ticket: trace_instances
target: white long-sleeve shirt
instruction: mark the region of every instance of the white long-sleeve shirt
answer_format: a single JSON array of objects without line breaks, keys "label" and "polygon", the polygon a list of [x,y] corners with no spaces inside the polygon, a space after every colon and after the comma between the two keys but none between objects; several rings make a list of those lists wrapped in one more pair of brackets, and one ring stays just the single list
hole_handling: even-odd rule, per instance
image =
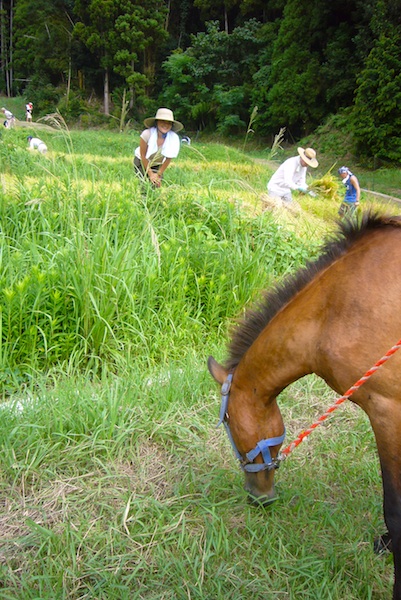
[{"label": "white long-sleeve shirt", "polygon": [[47,146],[41,139],[34,137],[29,141],[29,149],[33,150],[37,148],[40,153],[45,154],[47,151]]},{"label": "white long-sleeve shirt", "polygon": [[295,156],[284,161],[273,175],[267,184],[268,192],[273,195],[281,197],[291,193],[291,191],[301,187],[307,189],[306,179],[307,167],[302,167],[300,156]]}]

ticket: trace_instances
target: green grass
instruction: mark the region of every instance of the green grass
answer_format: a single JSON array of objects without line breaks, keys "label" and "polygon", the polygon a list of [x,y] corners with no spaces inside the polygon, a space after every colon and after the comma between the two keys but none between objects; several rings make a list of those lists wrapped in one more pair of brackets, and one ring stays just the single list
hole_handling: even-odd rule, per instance
[{"label": "green grass", "polygon": [[[55,383],[51,390],[41,389],[20,412],[7,407],[2,436],[2,461],[1,492],[5,500],[1,518],[2,540],[0,551],[2,598],[241,598],[253,595],[258,598],[352,598],[384,598],[390,591],[392,568],[389,558],[375,556],[372,551],[373,538],[382,531],[380,475],[370,428],[362,413],[350,405],[334,416],[288,458],[278,473],[279,501],[267,510],[249,506],[242,488],[242,479],[223,430],[215,430],[218,400],[216,393],[210,394],[210,380],[194,357],[146,377],[133,367],[131,381],[109,380],[107,385],[94,385],[82,381]],[[310,378],[293,386],[283,394],[282,406],[290,438],[332,399],[319,381]]]},{"label": "green grass", "polygon": [[[299,197],[301,213],[263,211],[261,202],[272,167],[224,144],[196,143],[184,148],[167,172],[162,189],[156,192],[142,185],[132,173],[132,154],[139,135],[89,131],[67,131],[62,127],[45,133],[50,152],[46,157],[26,151],[26,130],[3,131],[0,142],[1,312],[2,342],[0,360],[2,426],[0,430],[0,597],[5,600],[56,599],[234,599],[382,600],[392,594],[392,557],[373,555],[373,539],[384,531],[380,472],[372,431],[362,411],[346,403],[293,452],[277,472],[278,501],[266,510],[248,505],[241,474],[223,429],[216,429],[220,392],[205,369],[208,354],[223,358],[230,323],[264,288],[316,255],[324,235],[331,230],[340,199]],[[279,398],[290,442],[332,403],[335,395],[318,378],[307,377],[289,387]]]}]

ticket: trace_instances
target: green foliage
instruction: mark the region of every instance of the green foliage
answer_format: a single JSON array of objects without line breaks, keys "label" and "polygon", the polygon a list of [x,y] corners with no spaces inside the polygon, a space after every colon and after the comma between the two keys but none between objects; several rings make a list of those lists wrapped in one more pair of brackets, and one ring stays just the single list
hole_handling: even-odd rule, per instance
[{"label": "green foliage", "polygon": [[[310,134],[334,115],[355,106],[356,119],[350,122],[352,140],[358,135],[358,147],[350,148],[352,154],[375,155],[376,159],[398,161],[400,152],[395,133],[399,124],[391,106],[391,97],[397,105],[397,52],[401,12],[399,0],[350,0],[345,7],[344,1],[300,3],[295,0],[275,0],[266,4],[260,0],[226,0],[216,3],[209,0],[181,0],[169,4],[161,0],[55,0],[19,0],[13,3],[4,2],[1,18],[2,42],[0,62],[0,89],[20,93],[35,103],[34,119],[58,109],[70,121],[79,121],[82,126],[117,126],[117,120],[104,118],[104,113],[120,120],[120,102],[109,105],[108,98],[116,98],[125,88],[128,102],[126,121],[139,122],[163,104],[171,107],[189,131],[217,131],[221,135],[243,135],[253,107],[259,106],[254,125],[255,135],[270,139],[278,129],[285,128],[290,142]],[[385,72],[394,73],[393,90]],[[386,40],[391,44],[390,56],[385,56]],[[363,115],[361,126],[357,120],[361,106]]]},{"label": "green foliage", "polygon": [[256,70],[256,58],[260,42],[257,33],[261,25],[254,20],[250,20],[240,27],[235,28],[232,34],[221,31],[217,22],[207,23],[207,31],[192,37],[192,45],[184,52],[173,53],[164,64],[164,69],[167,75],[165,89],[160,98],[160,103],[173,106],[178,118],[182,119],[188,128],[211,129],[215,127],[222,133],[234,133],[245,128],[249,110],[252,75]]},{"label": "green foliage", "polygon": [[[236,314],[271,277],[279,277],[302,262],[316,249],[312,242],[300,243],[298,234],[283,230],[268,213],[246,217],[240,205],[222,200],[211,190],[198,190],[203,177],[219,179],[218,168],[206,170],[202,177],[193,173],[194,191],[190,194],[166,187],[162,196],[150,190],[143,197],[139,180],[133,178],[131,159],[122,157],[119,138],[76,133],[72,136],[61,133],[46,140],[53,154],[52,158],[27,152],[24,133],[12,129],[1,146],[3,171],[16,178],[15,184],[2,190],[0,215],[2,270],[0,302],[2,346],[0,369],[8,389],[11,383],[8,373],[45,371],[66,363],[97,372],[105,366],[113,370],[134,355],[137,361],[147,364],[163,360],[167,353],[172,357],[171,335],[196,347],[215,334],[229,318]],[[218,183],[224,190],[238,187],[238,180]],[[96,155],[88,159],[91,138],[96,139]],[[240,153],[227,153],[228,163],[243,159]],[[188,161],[192,167],[198,166],[199,156],[194,152]]]},{"label": "green foliage", "polygon": [[27,87],[26,92],[27,96],[34,106],[34,116],[35,120],[47,114],[54,112],[59,103],[63,98],[65,92],[65,88],[58,88],[48,83],[40,76],[34,75],[30,83]]},{"label": "green foliage", "polygon": [[154,63],[158,48],[165,40],[168,35],[164,27],[167,11],[165,4],[160,0],[147,0],[145,5],[134,0],[123,0],[110,2],[109,0],[93,0],[87,4],[78,0],[75,4],[75,10],[80,19],[74,26],[74,36],[83,42],[93,55],[97,57],[102,68],[112,70],[122,77],[130,94],[131,101],[137,103],[145,94],[146,87],[153,82],[155,68]]},{"label": "green foliage", "polygon": [[401,101],[401,62],[399,49],[401,41],[401,29],[395,30],[390,34],[381,36],[376,42],[366,61],[366,66],[359,76],[354,109],[354,129],[359,151],[366,156],[373,156],[384,159],[401,162],[401,142],[399,134],[401,123],[401,117],[399,109]]},{"label": "green foliage", "polygon": [[353,101],[353,97],[356,84],[356,77],[360,67],[360,61],[356,60],[350,61],[349,58],[355,51],[353,39],[353,28],[351,23],[349,21],[340,23],[331,34],[326,46],[323,50],[324,60],[320,70],[319,76],[324,82],[326,106],[330,107],[330,112],[334,113],[338,112],[341,108],[350,106]]},{"label": "green foliage", "polygon": [[328,116],[324,123],[315,129],[314,137],[319,141],[313,145],[319,153],[332,156],[336,160],[341,160],[341,157],[352,157],[353,162],[356,160],[352,153],[356,147],[353,131],[352,107],[340,111],[334,115]]},{"label": "green foliage", "polygon": [[15,81],[18,91],[23,90],[30,86],[30,93],[43,86],[58,84],[67,79],[71,61],[72,45],[71,2],[62,0],[51,1],[43,0],[36,2],[29,0],[21,0],[15,3],[15,11],[13,25],[13,41],[14,45],[13,58],[13,65]]},{"label": "green foliage", "polygon": [[309,133],[330,114],[352,103],[356,77],[363,64],[364,54],[359,52],[355,42],[358,33],[362,32],[359,41],[361,48],[371,37],[369,22],[371,15],[366,3],[357,7],[358,2],[348,3],[346,12],[336,3],[315,2],[306,5],[291,0],[285,4],[283,19],[265,24],[260,33],[266,43],[259,55],[259,69],[254,76],[253,98],[259,109],[259,116],[256,122],[256,131],[267,134],[280,127],[286,127],[293,137],[299,138]]},{"label": "green foliage", "polygon": [[283,52],[283,57],[272,65],[272,78],[273,84],[267,98],[270,104],[269,117],[269,124],[276,129],[284,124],[298,135],[304,135],[311,132],[313,127],[322,120],[323,114],[321,99],[321,90],[318,82],[319,76],[319,62],[317,58],[311,58],[308,51],[301,52],[297,44],[293,44]]},{"label": "green foliage", "polygon": [[[315,125],[320,122],[324,114],[324,105],[322,101],[322,91],[323,87],[320,75],[320,42],[317,38],[321,32],[313,31],[313,21],[316,9],[316,5],[303,5],[295,1],[290,0],[286,5],[283,20],[277,37],[273,46],[271,69],[269,73],[267,100],[269,106],[267,110],[269,126],[275,128],[285,126],[294,129],[298,135],[307,133]],[[303,40],[302,47],[299,43],[299,38]],[[302,129],[298,126],[302,123]]]},{"label": "green foliage", "polygon": [[214,91],[217,107],[216,111],[217,121],[217,132],[224,134],[238,133],[245,128],[245,123],[235,111],[239,109],[243,104],[244,96],[244,88],[241,86],[232,87],[228,90],[224,90],[222,86],[216,84]]},{"label": "green foliage", "polygon": [[[57,109],[63,116],[66,122],[76,121],[87,108],[87,104],[82,97],[82,93],[71,90],[68,96],[64,94],[59,101],[57,105]],[[51,112],[49,110],[47,113]]]}]

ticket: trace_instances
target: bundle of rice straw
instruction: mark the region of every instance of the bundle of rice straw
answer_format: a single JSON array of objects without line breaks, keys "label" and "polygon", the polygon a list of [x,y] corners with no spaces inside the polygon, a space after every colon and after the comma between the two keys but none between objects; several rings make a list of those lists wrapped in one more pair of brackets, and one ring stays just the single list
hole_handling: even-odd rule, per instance
[{"label": "bundle of rice straw", "polygon": [[339,195],[340,185],[341,182],[329,171],[319,179],[316,179],[310,184],[309,189],[326,198],[332,200],[337,200]]}]

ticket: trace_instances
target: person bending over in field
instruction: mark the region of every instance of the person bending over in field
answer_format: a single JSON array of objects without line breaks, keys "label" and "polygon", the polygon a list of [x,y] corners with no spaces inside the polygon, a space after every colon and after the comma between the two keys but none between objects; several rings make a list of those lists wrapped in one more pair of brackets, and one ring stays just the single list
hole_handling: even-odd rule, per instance
[{"label": "person bending over in field", "polygon": [[29,136],[27,137],[28,143],[28,148],[29,150],[33,150],[37,149],[41,154],[46,154],[47,152],[47,147],[45,143],[40,139],[35,137]]},{"label": "person bending over in field", "polygon": [[15,122],[15,118],[11,111],[10,111],[4,107],[2,107],[1,111],[2,111],[5,117],[4,126],[7,128],[11,128],[14,126]]},{"label": "person bending over in field", "polygon": [[306,175],[308,166],[315,168],[319,165],[316,156],[316,152],[311,148],[304,148],[298,147],[298,156],[292,157],[283,162],[270,179],[267,186],[269,196],[273,198],[278,198],[285,204],[292,204],[292,191],[298,190],[304,193],[307,192],[308,187],[306,183]]},{"label": "person bending over in field", "polygon": [[140,135],[140,145],[135,149],[134,165],[137,172],[143,177],[147,177],[155,187],[160,187],[164,173],[173,158],[177,158],[180,148],[180,139],[177,132],[183,129],[183,124],[178,121],[174,120],[173,112],[169,109],[165,108],[159,108],[154,118],[148,118],[143,121],[146,128]]}]

